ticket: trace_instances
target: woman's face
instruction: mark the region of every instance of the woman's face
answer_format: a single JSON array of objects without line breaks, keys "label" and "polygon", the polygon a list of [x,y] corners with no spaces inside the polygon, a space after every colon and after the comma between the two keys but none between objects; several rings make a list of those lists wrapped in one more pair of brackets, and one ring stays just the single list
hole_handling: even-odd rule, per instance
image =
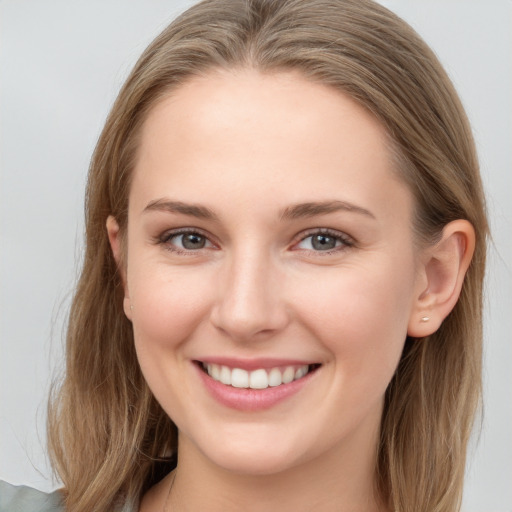
[{"label": "woman's face", "polygon": [[383,127],[367,112],[342,93],[309,81],[294,73],[263,75],[255,71],[217,72],[182,85],[153,109],[144,125],[129,200],[125,312],[133,323],[136,349],[143,373],[153,393],[180,430],[180,447],[227,469],[245,473],[272,473],[332,455],[356,458],[374,451],[384,393],[398,363],[422,283],[418,275],[411,223],[413,203],[411,194],[395,175]]}]

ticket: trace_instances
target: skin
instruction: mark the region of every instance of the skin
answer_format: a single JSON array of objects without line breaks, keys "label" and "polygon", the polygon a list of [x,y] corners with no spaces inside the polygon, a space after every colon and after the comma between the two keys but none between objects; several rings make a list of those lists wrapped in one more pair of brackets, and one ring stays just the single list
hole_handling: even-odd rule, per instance
[{"label": "skin", "polygon": [[[264,75],[252,70],[216,72],[188,81],[153,108],[144,124],[129,200],[126,265],[121,269],[125,288],[124,311],[133,324],[135,344],[141,368],[154,395],[179,428],[179,461],[178,470],[148,492],[141,504],[141,511],[163,510],[172,477],[176,476],[168,506],[180,510],[262,510],[387,511],[373,491],[377,441],[385,390],[396,368],[407,335],[424,336],[434,332],[456,302],[475,239],[470,225],[464,220],[449,224],[436,247],[418,248],[412,230],[413,196],[394,170],[385,130],[373,116],[341,92],[308,81],[295,73]],[[267,410],[246,412],[221,405],[206,391],[193,361],[220,355],[248,359],[259,357],[290,358],[322,364],[298,393]],[[306,216],[282,215],[297,204],[343,202],[343,207]],[[184,211],[178,212],[161,205],[172,200],[209,209],[215,218],[206,218]],[[311,236],[326,228],[337,244],[329,252],[314,248]],[[110,216],[107,227],[114,255],[119,262],[122,244],[116,220]],[[205,246],[195,250],[185,249],[179,230],[185,227],[199,234]]]}]

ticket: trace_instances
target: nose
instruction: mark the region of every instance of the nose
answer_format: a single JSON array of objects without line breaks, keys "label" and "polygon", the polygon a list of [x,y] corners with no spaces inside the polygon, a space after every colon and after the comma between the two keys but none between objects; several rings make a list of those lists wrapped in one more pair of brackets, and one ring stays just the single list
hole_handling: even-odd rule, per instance
[{"label": "nose", "polygon": [[240,254],[229,259],[219,276],[220,283],[216,302],[212,309],[211,320],[215,327],[236,341],[240,342],[269,337],[285,328],[289,321],[289,310],[283,296],[284,282],[282,273],[271,257],[253,252],[249,253],[245,250],[244,254]]}]

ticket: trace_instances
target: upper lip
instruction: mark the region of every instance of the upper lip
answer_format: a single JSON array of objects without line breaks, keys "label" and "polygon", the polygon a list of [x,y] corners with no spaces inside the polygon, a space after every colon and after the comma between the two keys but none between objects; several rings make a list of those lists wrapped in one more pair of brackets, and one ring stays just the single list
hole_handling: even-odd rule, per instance
[{"label": "upper lip", "polygon": [[277,367],[296,366],[301,366],[305,365],[318,364],[317,362],[294,359],[272,358],[239,358],[215,356],[213,357],[207,357],[195,360],[204,364],[215,364],[232,368],[237,368],[249,371],[260,369],[269,369]]}]

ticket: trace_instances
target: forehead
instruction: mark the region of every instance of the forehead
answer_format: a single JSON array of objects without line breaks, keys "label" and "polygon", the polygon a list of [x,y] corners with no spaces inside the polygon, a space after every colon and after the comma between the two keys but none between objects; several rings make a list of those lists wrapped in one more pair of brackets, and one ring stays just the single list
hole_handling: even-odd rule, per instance
[{"label": "forehead", "polygon": [[217,71],[206,76],[192,79],[172,92],[153,108],[143,125],[130,200],[141,201],[138,207],[164,193],[183,196],[192,201],[214,200],[215,195],[252,202],[275,195],[276,190],[281,190],[282,207],[291,201],[338,199],[337,194],[350,196],[350,200],[367,204],[379,202],[393,187],[403,195],[405,186],[398,180],[391,155],[389,138],[384,128],[376,118],[346,95],[330,87],[309,81],[296,72],[263,74],[254,70]]}]

